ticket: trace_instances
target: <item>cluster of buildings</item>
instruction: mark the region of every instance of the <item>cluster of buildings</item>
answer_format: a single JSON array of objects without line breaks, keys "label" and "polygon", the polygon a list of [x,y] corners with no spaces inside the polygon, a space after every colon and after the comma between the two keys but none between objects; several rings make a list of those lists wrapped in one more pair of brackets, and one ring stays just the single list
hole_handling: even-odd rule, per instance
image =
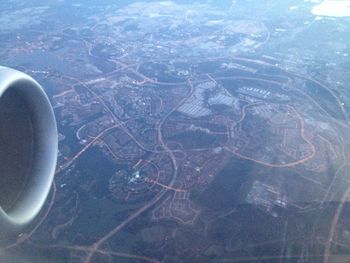
[{"label": "cluster of buildings", "polygon": [[288,202],[286,196],[273,186],[259,181],[254,181],[250,190],[246,198],[246,203],[253,205],[261,210],[274,216],[278,216],[278,208],[287,208]]}]

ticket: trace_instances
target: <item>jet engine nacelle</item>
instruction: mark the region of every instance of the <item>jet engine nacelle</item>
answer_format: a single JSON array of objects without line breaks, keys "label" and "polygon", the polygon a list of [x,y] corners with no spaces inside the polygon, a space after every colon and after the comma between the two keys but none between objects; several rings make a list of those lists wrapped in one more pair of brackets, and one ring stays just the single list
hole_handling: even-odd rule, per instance
[{"label": "jet engine nacelle", "polygon": [[48,98],[39,84],[29,76],[16,70],[0,66],[0,241],[18,233],[25,226],[38,214],[44,203],[50,190],[56,165],[58,144],[56,123],[53,111]]}]

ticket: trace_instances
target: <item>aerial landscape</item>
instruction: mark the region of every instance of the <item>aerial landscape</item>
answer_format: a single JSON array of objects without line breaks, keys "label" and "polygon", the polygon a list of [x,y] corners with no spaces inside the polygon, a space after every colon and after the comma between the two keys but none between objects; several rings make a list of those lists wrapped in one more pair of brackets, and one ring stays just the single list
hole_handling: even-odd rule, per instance
[{"label": "aerial landscape", "polygon": [[349,164],[350,100],[350,12],[342,5],[340,13],[326,14],[322,1],[273,1],[269,0],[229,1],[130,1],[10,1],[0,2],[0,64],[26,72],[38,81],[48,94],[56,115],[59,134],[59,158],[53,186],[43,210],[33,223],[11,241],[0,241],[0,256],[7,262],[131,263],[244,262],[300,262],[347,263],[350,257],[350,168]]}]

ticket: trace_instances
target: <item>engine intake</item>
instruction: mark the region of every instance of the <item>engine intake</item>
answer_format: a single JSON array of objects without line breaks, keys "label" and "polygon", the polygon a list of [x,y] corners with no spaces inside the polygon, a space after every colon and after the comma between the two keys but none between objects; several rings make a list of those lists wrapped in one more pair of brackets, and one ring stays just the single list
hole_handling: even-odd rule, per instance
[{"label": "engine intake", "polygon": [[48,98],[39,84],[29,76],[19,71],[5,67],[0,67],[0,239],[16,233],[30,222],[38,214],[46,199],[49,192],[53,178],[56,165],[58,144],[56,123],[53,111]]}]

